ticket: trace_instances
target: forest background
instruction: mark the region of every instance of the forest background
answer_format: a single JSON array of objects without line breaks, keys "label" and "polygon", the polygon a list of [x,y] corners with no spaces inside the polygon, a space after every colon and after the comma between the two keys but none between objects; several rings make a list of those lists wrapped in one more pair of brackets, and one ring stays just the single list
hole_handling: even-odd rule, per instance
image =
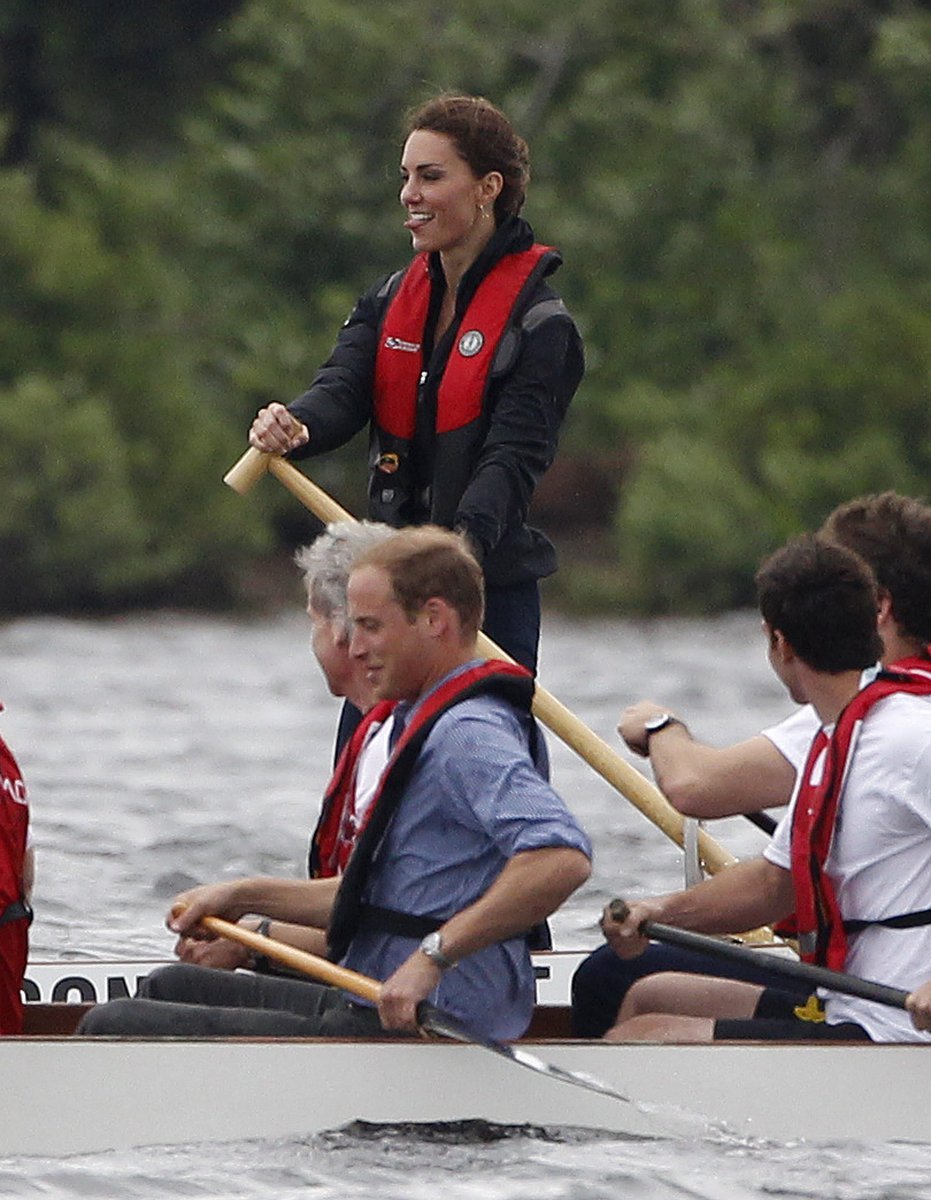
[{"label": "forest background", "polygon": [[[314,531],[297,502],[270,479],[242,500],[220,484],[258,407],[303,391],[359,292],[410,257],[396,196],[403,112],[439,89],[487,94],[530,141],[534,175],[524,215],[566,258],[556,283],[584,332],[589,367],[565,430],[557,465],[542,485],[533,516],[557,540],[564,564],[545,596],[575,609],[702,613],[749,602],[758,558],[853,494],[890,489],[926,496],[931,452],[931,4],[893,0],[469,0],[6,0],[0,25],[0,612],[111,611],[133,606],[260,602],[285,552]],[[313,465],[314,478],[356,513],[364,508],[364,447],[359,442]]]}]

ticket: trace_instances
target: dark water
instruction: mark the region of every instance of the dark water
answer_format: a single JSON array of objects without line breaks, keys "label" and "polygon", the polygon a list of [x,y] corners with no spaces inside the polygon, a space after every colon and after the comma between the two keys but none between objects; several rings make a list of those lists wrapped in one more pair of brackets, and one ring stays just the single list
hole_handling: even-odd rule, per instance
[{"label": "dark water", "polygon": [[[0,697],[6,705],[1,728],[20,759],[30,789],[38,864],[34,958],[166,957],[172,941],[162,924],[167,900],[192,882],[247,873],[299,872],[315,805],[328,774],[336,709],[310,659],[306,621],[299,615],[255,622],[159,615],[101,622],[27,619],[0,627]],[[571,1131],[489,1130],[374,1130],[358,1128],[307,1141],[259,1142],[112,1153],[65,1160],[0,1160],[0,1195],[20,1197],[220,1197],[414,1200],[443,1194],[446,1200],[566,1200],[779,1197],[824,1197],[846,1200],[931,1199],[931,1147],[863,1143],[835,1147],[737,1142],[716,1136],[664,1143],[573,1136]],[[787,700],[767,668],[756,616],[738,613],[716,620],[647,622],[546,622],[541,675],[544,685],[612,745],[619,708],[645,694],[676,707],[700,737],[720,742],[751,734],[788,712]],[[594,877],[553,920],[557,946],[588,947],[597,944],[596,917],[606,899],[679,885],[681,854],[562,744],[551,740],[555,782],[586,824],[597,850]],[[753,853],[763,836],[744,821],[716,824],[713,835],[735,854]]]}]

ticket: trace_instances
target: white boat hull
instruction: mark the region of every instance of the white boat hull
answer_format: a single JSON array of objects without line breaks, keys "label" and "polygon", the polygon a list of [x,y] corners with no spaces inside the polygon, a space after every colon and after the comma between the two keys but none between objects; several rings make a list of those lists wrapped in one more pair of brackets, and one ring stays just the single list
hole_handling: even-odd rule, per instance
[{"label": "white boat hull", "polygon": [[311,1135],[352,1122],[435,1122],[478,1118],[497,1123],[584,1127],[635,1136],[702,1136],[719,1133],[773,1139],[931,1141],[925,1072],[931,1065],[931,1046],[823,1045],[613,1046],[601,1043],[541,1042],[527,1047],[545,1061],[598,1077],[635,1100],[630,1104],[541,1076],[476,1047],[425,1041],[367,1043],[294,1040],[182,1041],[16,1038],[0,1040],[0,1077],[10,1082],[0,1100],[0,1155],[61,1155],[145,1145]]}]

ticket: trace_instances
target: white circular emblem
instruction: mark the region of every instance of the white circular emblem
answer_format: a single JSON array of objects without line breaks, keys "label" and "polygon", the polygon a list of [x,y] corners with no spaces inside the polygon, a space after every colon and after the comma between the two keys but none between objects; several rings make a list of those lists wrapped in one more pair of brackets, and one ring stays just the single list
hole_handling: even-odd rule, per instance
[{"label": "white circular emblem", "polygon": [[484,336],[479,330],[470,330],[463,334],[458,343],[458,349],[461,355],[465,357],[471,357],[476,355],[482,348],[484,344]]}]

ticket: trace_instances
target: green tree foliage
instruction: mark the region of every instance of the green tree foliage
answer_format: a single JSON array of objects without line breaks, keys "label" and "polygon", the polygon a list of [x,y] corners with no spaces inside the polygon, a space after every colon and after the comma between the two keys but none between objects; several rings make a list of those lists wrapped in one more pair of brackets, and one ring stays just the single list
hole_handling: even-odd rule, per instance
[{"label": "green tree foliage", "polygon": [[0,174],[0,265],[9,284],[0,297],[0,455],[3,502],[0,506],[0,607],[14,611],[38,607],[103,607],[171,597],[199,581],[208,599],[217,599],[237,558],[265,541],[254,510],[237,505],[219,484],[222,463],[233,460],[242,440],[225,422],[203,368],[196,298],[180,263],[164,253],[172,211],[155,171],[126,179],[110,160],[82,148],[79,161],[64,167],[71,147],[61,144],[61,173],[69,175],[68,201],[52,207],[36,204],[34,181],[24,169]]},{"label": "green tree foliage", "polygon": [[[149,0],[79,0],[7,0],[0,12],[0,90],[8,123],[0,153],[0,162],[8,166],[37,161],[45,132],[66,132],[110,149],[159,148],[174,134],[178,114],[201,94],[210,74],[205,71],[205,53],[217,25],[237,8],[240,0]],[[207,63],[219,69],[219,58]]]},{"label": "green tree foliage", "polygon": [[[931,242],[927,198],[931,184],[931,5],[913,0],[591,0],[573,7],[551,0],[475,0],[467,6],[408,0],[230,0],[19,3],[0,15],[0,273],[1,609],[119,604],[183,595],[223,596],[235,571],[275,539],[305,536],[293,499],[268,484],[243,501],[218,486],[257,406],[301,392],[360,290],[409,256],[395,192],[404,110],[440,89],[485,93],[501,105],[530,140],[535,174],[526,211],[541,239],[561,246],[566,262],[557,283],[585,330],[589,367],[563,447],[619,481],[619,510],[598,514],[614,535],[610,572],[619,583],[610,600],[645,610],[703,609],[747,602],[758,557],[853,493],[890,487],[923,495],[931,462]],[[358,444],[314,467],[315,475],[355,509],[361,506],[363,459]]]}]

